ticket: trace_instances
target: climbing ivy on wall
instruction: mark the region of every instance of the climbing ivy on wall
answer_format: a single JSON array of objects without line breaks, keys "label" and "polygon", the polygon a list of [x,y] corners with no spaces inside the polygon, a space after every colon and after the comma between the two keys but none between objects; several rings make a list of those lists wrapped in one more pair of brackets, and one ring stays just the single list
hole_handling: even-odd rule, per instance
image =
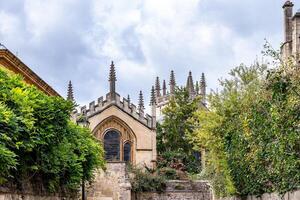
[{"label": "climbing ivy on wall", "polygon": [[[300,70],[290,62],[286,63],[275,59],[274,65],[271,69],[264,65],[257,63],[249,67],[242,65],[231,70],[229,78],[221,81],[221,91],[217,93],[212,93],[209,98],[210,111],[200,110],[194,115],[193,122],[199,126],[194,132],[191,138],[196,146],[204,146],[207,150],[207,166],[204,175],[212,181],[215,191],[218,196],[238,195],[242,196],[252,194],[258,195],[268,192],[275,192],[284,193],[300,186],[300,131],[299,127],[300,121]],[[271,50],[265,51],[277,59],[276,52]]]},{"label": "climbing ivy on wall", "polygon": [[93,178],[93,170],[98,167],[104,167],[103,151],[102,147],[94,138],[88,129],[79,127],[70,121],[70,114],[73,108],[73,103],[65,100],[59,97],[50,97],[46,95],[33,86],[26,85],[20,76],[15,75],[0,66],[0,184],[12,183],[22,188],[23,183],[29,181],[33,183],[42,180],[42,184],[47,187],[50,191],[55,192],[64,189],[74,190],[79,187],[82,179],[89,181]]}]

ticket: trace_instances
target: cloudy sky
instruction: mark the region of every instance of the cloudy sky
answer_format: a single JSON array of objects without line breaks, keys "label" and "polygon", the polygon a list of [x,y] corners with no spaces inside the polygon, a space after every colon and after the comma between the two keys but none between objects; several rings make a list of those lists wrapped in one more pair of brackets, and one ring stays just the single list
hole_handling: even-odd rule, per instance
[{"label": "cloudy sky", "polygon": [[[149,103],[149,95],[151,86],[157,76],[168,81],[170,70],[175,70],[177,83],[185,84],[189,69],[193,72],[194,80],[199,80],[202,72],[206,74],[209,89],[218,87],[218,78],[225,77],[230,68],[234,67],[241,63],[251,64],[260,54],[265,38],[272,44],[274,48],[278,49],[283,37],[282,0],[115,0],[0,0],[0,42],[16,54],[31,68],[63,96],[66,96],[67,81],[72,80],[74,87],[76,101],[82,105],[90,102],[107,93],[108,89],[108,72],[111,59],[115,62],[117,73],[117,91],[123,96],[130,94],[132,99],[136,103],[139,90],[143,90],[145,95],[145,102]],[[296,2],[295,9],[300,7],[300,3]]]}]

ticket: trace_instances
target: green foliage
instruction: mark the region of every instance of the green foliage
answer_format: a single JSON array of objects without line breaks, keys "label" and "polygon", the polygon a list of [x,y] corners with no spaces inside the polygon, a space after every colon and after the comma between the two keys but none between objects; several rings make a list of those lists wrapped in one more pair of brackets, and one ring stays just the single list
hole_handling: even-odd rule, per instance
[{"label": "green foliage", "polygon": [[167,180],[179,180],[180,178],[176,170],[172,168],[166,167],[165,168],[161,168],[159,169],[159,173],[164,175]]},{"label": "green foliage", "polygon": [[163,168],[168,167],[172,168],[176,170],[185,171],[183,172],[198,173],[200,170],[200,162],[199,160],[198,162],[193,154],[189,154],[185,152],[182,151],[182,149],[177,149],[179,150],[175,150],[161,153],[158,157],[157,160],[157,167],[159,168]]},{"label": "green foliage", "polygon": [[[193,134],[193,140],[197,146],[204,146],[207,150],[207,160],[205,176],[212,181],[215,191],[218,196],[225,196],[238,194],[242,196],[252,194],[259,195],[266,192],[275,192],[284,193],[300,186],[300,136],[299,132],[300,116],[300,100],[299,71],[290,65],[282,64],[268,71],[266,66],[257,63],[249,67],[242,65],[234,69],[230,72],[231,78],[221,81],[222,90],[218,93],[214,93],[209,96],[210,112],[203,110],[198,111],[195,115],[192,121],[200,127]],[[274,51],[268,50],[274,55]]]},{"label": "green foliage", "polygon": [[72,189],[77,189],[82,179],[89,181],[92,179],[92,173],[94,168],[104,166],[103,151],[102,147],[92,135],[88,129],[79,127],[70,121],[70,114],[73,109],[73,103],[65,100],[59,97],[50,97],[35,88],[24,83],[21,77],[12,74],[4,69],[0,68],[0,167],[0,185],[8,181],[20,185],[25,181],[35,182],[41,179],[50,191],[58,191],[59,188]]},{"label": "green foliage", "polygon": [[129,171],[130,171],[131,175],[130,180],[132,187],[132,191],[136,193],[145,192],[149,192],[153,191],[158,192],[162,192],[165,190],[166,186],[166,182],[167,180],[165,175],[157,172],[158,171],[152,170],[146,170],[138,168],[135,168],[131,167]]},{"label": "green foliage", "polygon": [[194,125],[189,120],[193,115],[193,114],[199,107],[199,103],[200,101],[197,97],[193,100],[190,99],[187,91],[183,88],[177,88],[174,95],[171,99],[168,105],[163,109],[164,118],[163,122],[157,125],[157,150],[160,158],[158,164],[159,167],[173,167],[177,163],[178,165],[183,164],[182,169],[189,172],[199,172],[201,168],[200,163],[195,159],[193,147],[187,135],[194,130]]}]

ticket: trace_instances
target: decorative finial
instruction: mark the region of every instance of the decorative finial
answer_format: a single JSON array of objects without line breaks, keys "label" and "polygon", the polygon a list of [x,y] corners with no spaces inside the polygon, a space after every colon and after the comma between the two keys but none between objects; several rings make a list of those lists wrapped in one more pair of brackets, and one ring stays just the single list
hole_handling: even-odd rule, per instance
[{"label": "decorative finial", "polygon": [[128,93],[127,99],[129,106],[130,104],[130,100],[131,102],[130,96]]},{"label": "decorative finial", "polygon": [[186,87],[189,94],[190,98],[194,98],[193,97],[195,93],[193,80],[192,76],[192,72],[190,70],[189,73],[187,80],[187,83]]},{"label": "decorative finial", "polygon": [[166,96],[167,92],[166,83],[164,79],[163,81],[163,96]]},{"label": "decorative finial", "polygon": [[139,96],[139,102],[138,107],[139,111],[144,111],[145,107],[144,109],[144,102],[143,95],[142,91],[140,91]]},{"label": "decorative finial", "polygon": [[112,60],[110,67],[109,79],[110,85],[110,91],[111,99],[114,100],[116,95],[115,96],[116,90],[116,83],[117,79],[116,78],[116,74],[114,64],[114,63]]},{"label": "decorative finial", "polygon": [[173,94],[175,93],[175,90],[176,84],[174,71],[172,69],[170,76],[170,84],[169,82],[170,86],[170,93]]},{"label": "decorative finial", "polygon": [[153,85],[151,91],[150,103],[150,106],[156,105],[155,89]]},{"label": "decorative finial", "polygon": [[156,77],[155,89],[156,91],[156,96],[158,97],[162,96],[161,95],[160,89],[161,90],[160,84],[159,77]]},{"label": "decorative finial", "polygon": [[110,81],[116,81],[117,80],[116,77],[115,66],[113,61],[111,61],[110,69],[109,80]]},{"label": "decorative finial", "polygon": [[74,96],[73,93],[73,88],[71,80],[70,80],[68,84],[67,101],[68,100],[74,102],[75,102]]},{"label": "decorative finial", "polygon": [[201,95],[204,97],[206,96],[206,84],[205,75],[206,74],[202,73],[200,84]]},{"label": "decorative finial", "polygon": [[199,86],[199,82],[197,80],[196,83],[196,87],[195,85],[196,95],[199,95],[199,90],[200,90]]},{"label": "decorative finial", "polygon": [[292,1],[288,0],[284,3],[283,8],[288,7],[293,7],[294,5]]}]

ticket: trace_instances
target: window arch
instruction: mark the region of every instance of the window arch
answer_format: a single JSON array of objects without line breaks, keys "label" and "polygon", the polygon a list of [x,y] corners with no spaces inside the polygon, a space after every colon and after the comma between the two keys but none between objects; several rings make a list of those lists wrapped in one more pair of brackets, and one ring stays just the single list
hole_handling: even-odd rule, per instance
[{"label": "window arch", "polygon": [[127,141],[127,142],[124,143],[123,150],[123,157],[125,162],[130,162],[131,160],[131,143]]},{"label": "window arch", "polygon": [[113,130],[109,130],[104,136],[104,145],[105,155],[105,159],[109,161],[119,161],[120,159],[120,135],[117,131]]},{"label": "window arch", "polygon": [[[136,151],[136,136],[131,128],[121,119],[116,116],[112,115],[114,116],[110,116],[103,120],[93,129],[93,133],[96,137],[97,138],[103,142],[105,153],[105,157],[107,161],[122,161],[129,162],[133,164],[135,164],[136,158],[135,159]],[[117,153],[113,153],[113,157],[111,153],[115,151],[111,151],[111,144],[108,142],[110,137],[111,131],[117,132],[119,135],[119,146],[116,147],[116,152],[118,152],[118,155]]]}]

